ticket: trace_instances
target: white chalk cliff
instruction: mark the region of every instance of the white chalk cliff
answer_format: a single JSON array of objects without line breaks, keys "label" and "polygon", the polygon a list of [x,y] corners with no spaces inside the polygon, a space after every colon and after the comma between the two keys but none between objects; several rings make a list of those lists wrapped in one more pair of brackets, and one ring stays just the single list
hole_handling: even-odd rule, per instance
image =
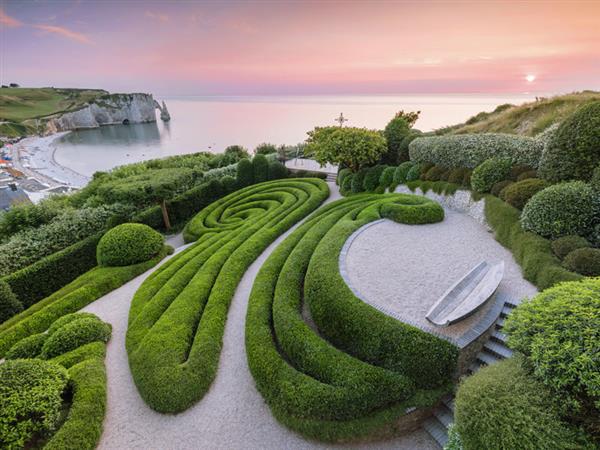
[{"label": "white chalk cliff", "polygon": [[109,94],[99,97],[79,110],[65,113],[60,116],[52,118],[46,123],[46,130],[47,134],[58,132],[86,128],[96,128],[103,125],[156,122],[155,103],[152,94],[133,93],[135,94]]}]

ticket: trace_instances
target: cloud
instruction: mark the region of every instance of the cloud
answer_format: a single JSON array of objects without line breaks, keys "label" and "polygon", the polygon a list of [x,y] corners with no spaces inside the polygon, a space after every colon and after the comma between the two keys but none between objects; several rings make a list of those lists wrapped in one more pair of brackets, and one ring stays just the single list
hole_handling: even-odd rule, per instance
[{"label": "cloud", "polygon": [[145,14],[146,17],[160,21],[160,22],[165,23],[169,21],[169,16],[165,14],[152,12],[153,11],[146,11]]},{"label": "cloud", "polygon": [[39,24],[31,26],[46,32],[57,34],[61,36],[81,43],[88,44],[93,44],[93,42],[84,34],[70,30],[64,27],[50,25]]},{"label": "cloud", "polygon": [[0,10],[0,24],[9,27],[17,27],[23,25],[23,23],[16,19],[7,15],[1,7]]}]

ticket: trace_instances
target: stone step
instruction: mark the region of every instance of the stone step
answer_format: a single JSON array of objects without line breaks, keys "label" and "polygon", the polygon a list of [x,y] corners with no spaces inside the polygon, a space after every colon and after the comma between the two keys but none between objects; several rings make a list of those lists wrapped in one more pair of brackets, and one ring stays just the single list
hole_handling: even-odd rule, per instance
[{"label": "stone step", "polygon": [[484,349],[498,357],[499,359],[503,359],[511,357],[513,352],[509,348],[504,345],[490,340],[484,345]]},{"label": "stone step", "polygon": [[447,406],[443,404],[434,411],[434,415],[447,429],[453,422],[453,413]]},{"label": "stone step", "polygon": [[505,306],[515,309],[519,304],[519,302],[518,301],[514,299],[509,297],[505,297]]},{"label": "stone step", "polygon": [[490,338],[492,341],[497,342],[501,344],[505,344],[506,342],[507,336],[502,332],[498,330],[494,330],[491,335]]},{"label": "stone step", "polygon": [[505,304],[502,309],[500,313],[500,315],[502,318],[506,318],[513,310],[515,308],[510,307]]},{"label": "stone step", "polygon": [[484,350],[480,352],[477,356],[477,360],[482,364],[480,365],[490,365],[499,361],[500,359],[493,354],[489,352],[484,349]]},{"label": "stone step", "polygon": [[480,361],[475,361],[470,365],[468,370],[471,375],[478,371],[481,367],[481,364],[478,362]]},{"label": "stone step", "polygon": [[504,325],[505,321],[506,320],[502,317],[501,317],[497,320],[496,324],[496,328],[498,329],[502,329]]},{"label": "stone step", "polygon": [[450,395],[447,396],[442,399],[442,400],[444,404],[449,410],[454,411],[454,397]]},{"label": "stone step", "polygon": [[445,446],[448,441],[448,433],[446,427],[435,417],[433,417],[428,419],[423,423],[423,427],[441,448]]},{"label": "stone step", "polygon": [[328,173],[327,176],[326,181],[330,182],[334,182],[335,183],[337,178],[337,174]]}]

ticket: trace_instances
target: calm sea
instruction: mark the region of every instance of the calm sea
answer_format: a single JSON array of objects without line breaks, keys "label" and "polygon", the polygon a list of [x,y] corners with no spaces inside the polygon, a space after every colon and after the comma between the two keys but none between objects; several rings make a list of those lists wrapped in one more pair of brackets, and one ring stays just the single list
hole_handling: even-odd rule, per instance
[{"label": "calm sea", "polygon": [[422,111],[415,128],[426,131],[462,122],[480,111],[491,111],[498,105],[505,103],[520,104],[533,98],[528,95],[405,95],[401,96],[308,96],[234,97],[164,97],[172,118],[168,123],[160,122],[148,124],[106,126],[97,129],[72,132],[57,141],[55,156],[57,162],[88,176],[99,170],[107,170],[115,166],[143,160],[199,151],[222,152],[227,145],[239,144],[251,150],[262,141],[277,144],[295,144],[305,140],[307,132],[317,126],[336,125],[335,119],[342,113],[348,120],[344,125],[382,129],[397,110]]}]

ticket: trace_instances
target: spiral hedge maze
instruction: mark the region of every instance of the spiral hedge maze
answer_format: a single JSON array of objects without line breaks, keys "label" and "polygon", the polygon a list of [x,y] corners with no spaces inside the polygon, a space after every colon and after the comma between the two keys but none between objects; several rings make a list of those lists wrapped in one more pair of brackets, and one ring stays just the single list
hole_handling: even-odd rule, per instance
[{"label": "spiral hedge maze", "polygon": [[135,295],[130,310],[126,343],[131,371],[136,385],[143,399],[158,412],[173,413],[183,411],[204,396],[215,376],[218,366],[228,308],[237,286],[247,268],[278,236],[318,207],[330,195],[326,183],[317,179],[289,179],[272,181],[251,186],[235,192],[209,205],[190,221],[184,231],[185,240],[197,242],[169,261],[156,271],[144,282]]},{"label": "spiral hedge maze", "polygon": [[281,243],[263,265],[255,281],[250,298],[246,323],[246,348],[249,365],[258,389],[279,421],[307,437],[332,442],[393,435],[395,422],[406,413],[408,408],[431,406],[450,390],[458,356],[458,348],[446,341],[387,316],[358,299],[345,283],[339,271],[339,256],[344,243],[355,230],[372,221],[384,218],[407,224],[422,224],[443,221],[444,213],[440,205],[423,197],[398,194],[377,195],[361,194],[337,201],[320,209]]}]

